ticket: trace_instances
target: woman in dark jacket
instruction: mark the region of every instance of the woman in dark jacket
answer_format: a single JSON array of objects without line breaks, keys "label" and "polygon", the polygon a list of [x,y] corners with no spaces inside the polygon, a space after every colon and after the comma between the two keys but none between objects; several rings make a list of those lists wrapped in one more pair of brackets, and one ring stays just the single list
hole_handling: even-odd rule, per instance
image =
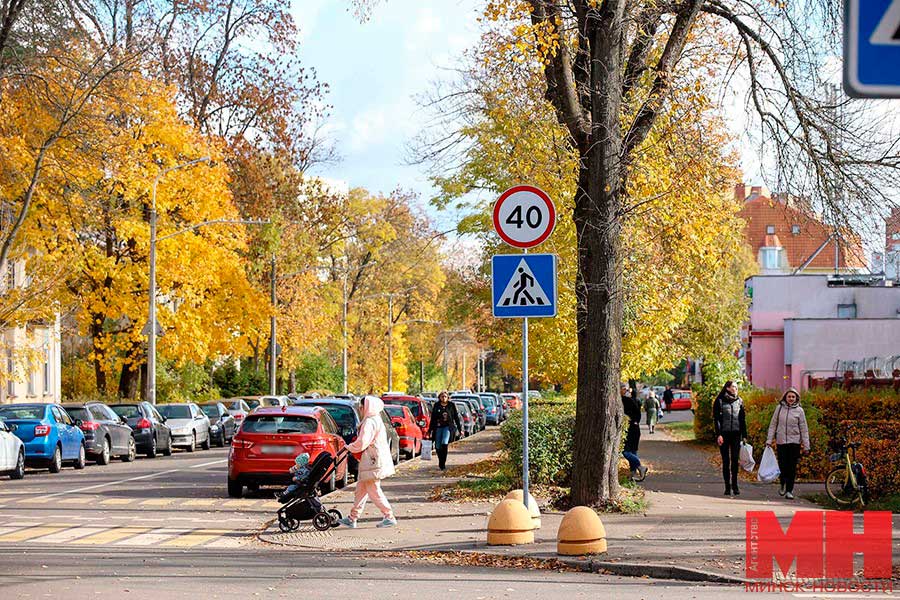
[{"label": "woman in dark jacket", "polygon": [[433,407],[429,429],[429,437],[433,440],[435,451],[439,460],[439,468],[445,471],[449,444],[463,430],[455,403],[450,402],[449,395],[445,390],[438,395],[438,400]]},{"label": "woman in dark jacket", "polygon": [[723,387],[716,399],[713,406],[714,423],[716,436],[722,459],[722,470],[726,496],[739,495],[738,480],[738,468],[741,442],[747,435],[744,405],[739,396],[736,384],[732,381],[728,381]]},{"label": "woman in dark jacket", "polygon": [[638,449],[641,435],[640,430],[641,406],[634,394],[627,386],[623,385],[621,389],[624,414],[628,417],[629,421],[627,426],[626,437],[623,449],[623,455],[628,461],[632,479],[639,481],[644,480],[649,467],[642,465],[638,453]]}]

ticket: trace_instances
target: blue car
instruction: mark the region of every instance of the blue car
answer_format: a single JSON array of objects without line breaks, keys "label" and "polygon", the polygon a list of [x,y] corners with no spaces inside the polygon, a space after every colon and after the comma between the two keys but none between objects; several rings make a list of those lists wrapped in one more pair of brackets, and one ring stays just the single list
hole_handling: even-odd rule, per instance
[{"label": "blue car", "polygon": [[0,406],[0,418],[8,425],[12,424],[17,425],[14,434],[24,442],[26,465],[47,468],[52,474],[61,471],[63,462],[71,462],[75,469],[84,469],[86,458],[84,436],[77,424],[61,406],[54,404],[39,404],[17,404]]}]

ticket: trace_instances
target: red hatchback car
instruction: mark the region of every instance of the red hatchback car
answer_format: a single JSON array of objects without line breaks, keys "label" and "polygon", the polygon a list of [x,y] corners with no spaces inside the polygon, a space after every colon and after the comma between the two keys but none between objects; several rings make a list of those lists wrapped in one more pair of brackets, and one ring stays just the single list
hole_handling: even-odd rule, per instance
[{"label": "red hatchback car", "polygon": [[417,423],[408,407],[397,404],[386,404],[384,410],[390,418],[393,425],[400,439],[400,451],[405,453],[408,458],[412,458],[421,452],[421,447],[423,436],[422,430]]},{"label": "red hatchback car", "polygon": [[323,492],[331,492],[337,487],[344,487],[348,481],[348,466],[346,445],[335,422],[324,408],[313,406],[261,407],[246,417],[229,450],[228,467],[228,495],[237,498],[242,496],[244,486],[255,490],[261,485],[288,485],[291,481],[290,468],[299,453],[308,452],[310,465],[323,451],[335,458],[342,459],[331,479],[323,485]]},{"label": "red hatchback car", "polygon": [[431,414],[429,410],[428,405],[423,399],[414,396],[395,394],[385,394],[381,399],[387,405],[402,405],[408,407],[417,425],[424,431],[428,431],[430,424],[430,418]]}]

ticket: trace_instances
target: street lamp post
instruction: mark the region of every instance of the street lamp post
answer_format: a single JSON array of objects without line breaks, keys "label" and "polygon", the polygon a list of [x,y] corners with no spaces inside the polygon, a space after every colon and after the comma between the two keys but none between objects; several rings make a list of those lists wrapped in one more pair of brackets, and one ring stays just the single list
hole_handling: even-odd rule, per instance
[{"label": "street lamp post", "polygon": [[156,309],[156,255],[157,233],[157,210],[156,206],[157,188],[160,180],[170,172],[197,164],[210,161],[210,157],[203,157],[198,159],[167,168],[156,175],[152,183],[151,198],[150,226],[149,295],[149,320],[148,327],[149,331],[148,348],[148,398],[151,404],[156,404],[156,342],[157,332]]}]

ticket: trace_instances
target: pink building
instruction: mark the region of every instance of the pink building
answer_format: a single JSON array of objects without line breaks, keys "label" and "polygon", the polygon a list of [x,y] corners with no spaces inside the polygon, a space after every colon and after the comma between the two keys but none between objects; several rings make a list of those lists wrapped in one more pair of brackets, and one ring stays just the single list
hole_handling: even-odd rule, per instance
[{"label": "pink building", "polygon": [[869,357],[886,357],[900,355],[900,288],[875,277],[843,275],[761,275],[749,278],[746,283],[747,292],[751,299],[749,327],[744,340],[745,361],[748,378],[754,386],[784,390],[791,386],[806,390],[810,375],[825,376],[835,373],[839,361],[858,360]]}]

